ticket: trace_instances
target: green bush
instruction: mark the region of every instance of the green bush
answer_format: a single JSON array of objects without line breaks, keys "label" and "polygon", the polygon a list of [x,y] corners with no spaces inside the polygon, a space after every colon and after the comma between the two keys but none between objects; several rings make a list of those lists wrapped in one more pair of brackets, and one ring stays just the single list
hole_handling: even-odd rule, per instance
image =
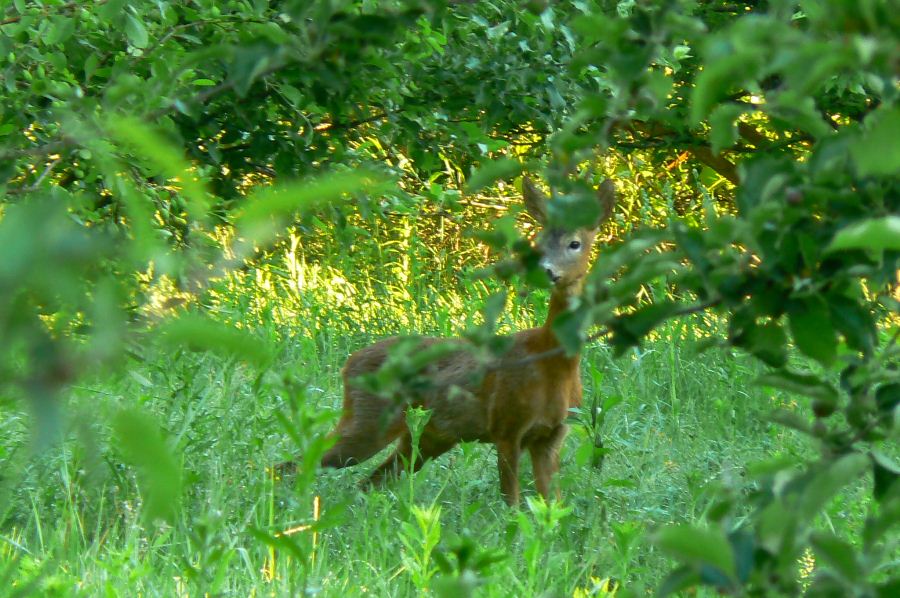
[{"label": "green bush", "polygon": [[[809,438],[811,450],[748,467],[746,482],[725,485],[700,521],[653,531],[656,545],[681,564],[658,588],[663,595],[700,584],[731,593],[889,596],[896,593],[897,525],[900,509],[896,443],[900,390],[898,264],[900,257],[900,109],[897,105],[898,16],[886,0],[696,2],[692,0],[545,2],[408,0],[38,3],[14,0],[0,14],[0,244],[6,251],[0,271],[0,405],[8,413],[30,406],[40,447],[67,429],[62,407],[81,381],[121,375],[162,349],[177,363],[187,348],[254,368],[253,388],[288,397],[280,428],[315,455],[323,424],[299,380],[276,376],[288,312],[303,315],[318,342],[355,344],[391,327],[368,321],[380,308],[362,295],[383,294],[404,327],[452,333],[476,325],[469,302],[476,296],[487,324],[513,327],[539,300],[513,303],[517,311],[495,322],[493,294],[504,286],[458,276],[484,267],[489,252],[519,251],[510,183],[521,171],[541,171],[570,208],[602,178],[616,179],[626,199],[608,233],[617,238],[591,273],[582,301],[560,321],[558,335],[569,349],[604,336],[620,357],[702,313],[713,325],[704,345],[741,349],[767,366],[757,383],[796,396],[797,408],[771,410],[766,417]],[[218,587],[235,550],[217,541],[215,516],[189,521],[178,502],[188,491],[179,457],[187,447],[141,410],[146,398],[117,398],[96,411],[113,435],[109,446],[135,467],[145,514],[185,528],[202,559],[188,567],[203,586]],[[455,558],[430,561],[442,511],[424,507],[402,537],[408,548],[422,540],[421,554],[407,556],[423,592],[439,568],[449,577],[434,587],[473,589],[483,567],[466,565],[464,537]],[[539,548],[565,517],[556,507],[531,507],[544,529],[519,519],[530,592],[540,589]],[[310,565],[291,584],[304,585],[322,573],[311,566],[315,543],[296,543],[254,520],[255,538]],[[852,494],[866,522],[850,530],[831,529],[819,521],[823,509]],[[11,453],[3,488],[12,497],[26,462]],[[36,564],[12,564],[2,574],[22,585]],[[510,260],[493,272],[520,282],[529,275]],[[298,276],[329,274],[309,291],[299,292]],[[797,563],[814,555],[813,577],[800,577]],[[628,555],[630,527],[622,524],[615,537]],[[432,314],[408,318],[410,304]],[[333,309],[340,328],[323,328]],[[311,476],[297,487],[311,494]],[[6,520],[22,513],[4,506]],[[577,221],[577,208],[559,216]]]}]

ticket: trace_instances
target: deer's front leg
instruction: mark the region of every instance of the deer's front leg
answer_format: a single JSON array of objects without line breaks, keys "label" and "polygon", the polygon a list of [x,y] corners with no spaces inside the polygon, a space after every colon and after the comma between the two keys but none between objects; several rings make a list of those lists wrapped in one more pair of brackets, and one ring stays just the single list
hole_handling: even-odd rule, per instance
[{"label": "deer's front leg", "polygon": [[518,440],[509,441],[505,440],[496,442],[498,457],[498,465],[500,480],[501,494],[508,505],[513,506],[518,505],[519,499],[519,490],[518,467],[520,452],[520,445]]},{"label": "deer's front leg", "polygon": [[[536,489],[546,502],[550,500],[550,492],[552,479],[559,469],[559,450],[568,430],[566,424],[561,424],[554,429],[548,437],[535,442],[528,447],[532,460]],[[558,501],[560,498],[560,493],[557,487],[556,496]]]}]

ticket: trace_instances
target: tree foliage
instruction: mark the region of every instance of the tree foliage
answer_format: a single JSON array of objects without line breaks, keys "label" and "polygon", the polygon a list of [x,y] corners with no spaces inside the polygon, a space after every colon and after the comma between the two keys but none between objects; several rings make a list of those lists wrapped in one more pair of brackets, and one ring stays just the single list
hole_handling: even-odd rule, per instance
[{"label": "tree foliage", "polygon": [[[900,400],[897,275],[900,258],[900,109],[897,104],[898,16],[886,0],[698,2],[692,0],[544,2],[426,0],[49,2],[14,1],[0,14],[0,190],[0,245],[7,251],[0,273],[0,372],[6,387],[29,399],[49,427],[59,390],[97,365],[115,364],[156,322],[145,311],[153,285],[170,281],[186,292],[202,294],[210,282],[277,241],[278,232],[314,213],[334,220],[334,235],[354,217],[397,213],[449,215],[458,222],[474,214],[451,188],[473,192],[526,170],[542,169],[574,224],[591,182],[618,177],[633,197],[668,206],[663,217],[645,218],[638,201],[627,206],[619,227],[627,232],[592,270],[582,301],[561,320],[558,332],[567,347],[581,346],[597,326],[622,353],[669,319],[700,311],[714,312],[727,326],[714,343],[746,350],[772,368],[759,382],[806,397],[805,409],[772,417],[815,438],[821,450],[806,463],[773,463],[754,472],[755,489],[746,500],[725,500],[706,530],[680,526],[659,532],[659,545],[683,563],[662,586],[662,594],[698,584],[762,595],[799,592],[795,563],[810,548],[823,563],[813,583],[818,594],[888,596],[899,581],[879,567],[896,549],[900,469],[893,460]],[[869,479],[875,504],[855,546],[816,527],[816,514],[842,487]],[[205,316],[186,316],[160,327],[169,342],[217,348],[265,365],[267,349]],[[506,249],[522,247],[500,225],[484,240]],[[142,420],[125,417],[119,428],[138,426]]]}]

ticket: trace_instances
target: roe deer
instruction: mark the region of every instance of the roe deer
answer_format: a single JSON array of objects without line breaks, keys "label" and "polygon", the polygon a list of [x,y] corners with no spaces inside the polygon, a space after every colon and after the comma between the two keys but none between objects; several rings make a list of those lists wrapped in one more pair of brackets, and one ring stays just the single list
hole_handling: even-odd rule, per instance
[{"label": "roe deer", "polygon": [[[354,385],[354,379],[377,371],[387,361],[390,351],[402,338],[393,336],[352,353],[342,371],[345,391],[342,416],[332,434],[338,440],[322,458],[321,466],[339,468],[363,462],[398,438],[399,446],[368,479],[373,484],[396,472],[412,455],[412,439],[404,418],[409,404],[432,410],[431,416],[420,436],[418,457],[412,468],[417,471],[426,460],[436,458],[462,441],[478,441],[496,444],[502,497],[512,506],[519,501],[518,465],[521,451],[526,448],[531,453],[536,489],[548,501],[552,476],[558,471],[558,450],[567,432],[565,421],[569,407],[580,405],[582,397],[578,355],[564,355],[552,327],[557,316],[566,309],[570,297],[579,292],[590,264],[591,249],[600,223],[611,215],[617,197],[613,184],[607,179],[597,191],[601,217],[594,227],[569,232],[547,228],[544,196],[527,178],[523,180],[523,194],[527,210],[545,229],[539,238],[540,262],[553,284],[547,320],[542,326],[513,334],[509,350],[479,376],[479,361],[470,351],[460,350],[441,357],[425,368],[432,385],[403,402],[376,395]],[[421,338],[418,347],[422,349],[444,342],[466,344],[464,340]],[[529,361],[528,357],[551,351],[549,356]]]}]

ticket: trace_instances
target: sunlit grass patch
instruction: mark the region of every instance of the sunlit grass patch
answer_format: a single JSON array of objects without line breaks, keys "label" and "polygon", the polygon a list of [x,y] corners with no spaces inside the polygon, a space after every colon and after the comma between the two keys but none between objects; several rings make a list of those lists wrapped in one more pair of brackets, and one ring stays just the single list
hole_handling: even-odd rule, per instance
[{"label": "sunlit grass patch", "polygon": [[[523,475],[525,507],[513,512],[500,499],[495,452],[487,445],[463,444],[413,475],[364,494],[357,486],[379,460],[339,471],[316,471],[314,459],[294,478],[275,479],[270,466],[289,457],[316,453],[339,412],[342,393],[339,372],[349,352],[384,335],[410,331],[448,335],[464,330],[479,302],[497,288],[477,285],[394,293],[377,270],[356,280],[332,263],[298,263],[289,277],[271,267],[239,274],[208,293],[209,307],[224,320],[237,323],[271,346],[275,362],[263,371],[232,356],[170,350],[153,344],[142,348],[143,358],[113,376],[86,381],[70,392],[71,417],[65,430],[66,441],[30,464],[26,420],[16,412],[4,418],[0,455],[4,466],[16,464],[21,480],[9,486],[4,528],[4,556],[27,555],[14,572],[19,584],[38,577],[47,594],[65,595],[71,586],[91,595],[113,588],[151,595],[235,594],[412,596],[442,587],[483,596],[536,595],[602,596],[656,587],[671,563],[652,546],[646,534],[661,525],[702,520],[716,507],[718,491],[745,492],[743,464],[778,454],[790,457],[808,450],[804,439],[764,419],[773,401],[787,404],[785,396],[752,384],[762,369],[750,358],[713,349],[699,354],[695,347],[704,334],[688,319],[618,358],[601,342],[587,347],[582,359],[585,400],[581,412],[572,415],[558,480],[564,502],[548,506],[539,501],[528,472]],[[98,415],[135,401],[159,422],[184,474],[182,507],[171,524],[145,520],[142,481],[128,465]],[[510,330],[532,325],[542,316],[544,298],[539,291],[511,300],[502,325]],[[858,527],[866,513],[849,508],[839,525]]]}]

